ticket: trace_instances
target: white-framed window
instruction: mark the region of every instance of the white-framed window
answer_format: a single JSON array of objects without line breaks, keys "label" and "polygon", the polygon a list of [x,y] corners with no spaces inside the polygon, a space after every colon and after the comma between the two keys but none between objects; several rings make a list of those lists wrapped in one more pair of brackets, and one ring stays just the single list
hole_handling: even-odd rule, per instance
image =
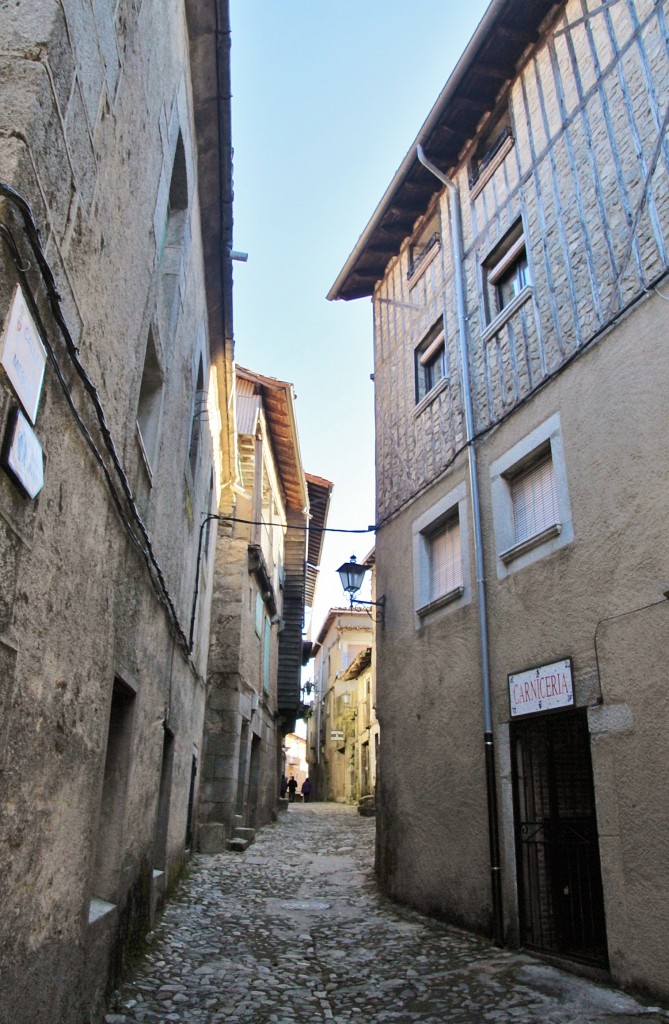
[{"label": "white-framed window", "polygon": [[416,404],[421,403],[441,382],[448,379],[447,375],[444,330],[441,318],[431,329],[416,348],[414,353],[415,365],[415,378]]},{"label": "white-framed window", "polygon": [[463,483],[442,498],[412,523],[415,626],[419,628],[439,612],[446,612],[471,600],[471,589],[469,581],[469,549],[466,510],[466,485]]},{"label": "white-framed window", "polygon": [[515,542],[519,544],[560,522],[555,474],[550,447],[535,454],[529,466],[510,478],[510,486],[513,509]]},{"label": "white-framed window", "polygon": [[462,591],[462,558],[460,525],[457,510],[455,515],[437,528],[434,532],[426,534],[429,568],[429,596],[432,603],[456,591]]},{"label": "white-framed window", "polygon": [[563,547],[573,541],[573,530],[559,413],[555,414],[529,434],[491,465],[491,485],[497,559],[498,577],[502,578]]},{"label": "white-framed window", "polygon": [[522,220],[518,220],[482,262],[485,317],[488,326],[511,315],[522,301],[531,294],[531,285],[525,236]]}]

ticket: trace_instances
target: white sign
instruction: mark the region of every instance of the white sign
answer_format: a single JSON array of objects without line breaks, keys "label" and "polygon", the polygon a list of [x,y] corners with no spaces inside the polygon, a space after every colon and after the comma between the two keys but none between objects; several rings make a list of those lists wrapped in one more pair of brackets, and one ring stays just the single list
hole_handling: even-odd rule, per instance
[{"label": "white sign", "polygon": [[28,309],[22,290],[17,285],[5,327],[0,360],[6,371],[19,399],[32,423],[35,423],[42,385],[47,354]]},{"label": "white sign", "polygon": [[508,676],[511,718],[574,705],[571,659],[561,661]]},{"label": "white sign", "polygon": [[44,483],[44,469],[42,448],[35,434],[26,418],[20,410],[16,408],[15,415],[15,420],[8,439],[8,443],[4,457],[4,464],[20,486],[31,499],[35,498],[42,488]]},{"label": "white sign", "polygon": [[344,742],[345,738],[345,734],[344,731],[336,730],[331,730],[331,742]]}]

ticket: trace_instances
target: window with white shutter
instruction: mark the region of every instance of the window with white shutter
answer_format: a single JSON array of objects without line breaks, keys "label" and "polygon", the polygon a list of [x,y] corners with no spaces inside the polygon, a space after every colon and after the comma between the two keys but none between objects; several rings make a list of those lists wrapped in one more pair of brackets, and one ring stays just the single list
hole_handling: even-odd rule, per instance
[{"label": "window with white shutter", "polygon": [[519,543],[542,532],[549,527],[559,522],[559,508],[554,469],[551,454],[547,453],[544,457],[511,480],[511,493],[513,508],[515,542]]},{"label": "window with white shutter", "polygon": [[493,461],[490,468],[498,579],[523,569],[538,559],[546,557],[571,544],[574,538],[574,526],[570,505],[564,445],[561,430],[559,413],[555,413]]},{"label": "window with white shutter", "polygon": [[441,497],[430,507],[423,511],[412,523],[413,570],[415,629],[422,629],[425,624],[447,615],[471,601],[471,593],[467,512],[467,485],[462,481],[457,487]]},{"label": "window with white shutter", "polygon": [[430,601],[434,601],[462,586],[463,581],[460,530],[459,520],[454,518],[429,538],[429,557]]}]

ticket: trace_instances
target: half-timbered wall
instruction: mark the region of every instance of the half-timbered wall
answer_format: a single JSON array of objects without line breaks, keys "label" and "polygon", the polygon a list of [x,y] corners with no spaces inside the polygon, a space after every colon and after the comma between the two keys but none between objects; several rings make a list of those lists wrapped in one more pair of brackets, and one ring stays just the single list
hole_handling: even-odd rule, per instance
[{"label": "half-timbered wall", "polygon": [[[668,268],[669,204],[669,146],[666,131],[669,120],[669,27],[665,5],[647,0],[618,0],[612,3],[571,0],[562,9],[540,45],[528,55],[515,81],[507,87],[514,143],[485,184],[469,189],[469,157],[477,142],[472,140],[454,177],[459,191],[463,223],[468,341],[477,432],[489,429],[579,352],[599,338],[633,299],[653,286]],[[407,239],[374,294],[378,522],[388,518],[447,469],[464,443],[459,383],[457,311],[452,261],[449,200],[445,189],[438,200],[442,242],[409,277],[411,239]],[[482,262],[519,217],[524,225],[531,286],[523,302],[494,329],[485,327]],[[440,317],[444,317],[447,382],[427,402],[416,404],[414,350]]]}]

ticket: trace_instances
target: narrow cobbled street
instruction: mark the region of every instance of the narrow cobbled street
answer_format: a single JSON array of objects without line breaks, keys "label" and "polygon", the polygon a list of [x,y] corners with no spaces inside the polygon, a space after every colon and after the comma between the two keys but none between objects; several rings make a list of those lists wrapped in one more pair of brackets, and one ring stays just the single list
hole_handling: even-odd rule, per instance
[{"label": "narrow cobbled street", "polygon": [[487,942],[394,905],[378,894],[373,877],[374,820],[358,816],[353,809],[332,804],[292,805],[276,824],[263,829],[247,852],[195,857],[190,873],[151,938],[150,950],[118,996],[106,1019],[109,1024],[137,1022],[291,1024],[389,1022],[432,1024],[539,1024],[614,1024],[618,1022],[669,1022],[669,1012],[556,969],[526,955],[493,949]]}]

